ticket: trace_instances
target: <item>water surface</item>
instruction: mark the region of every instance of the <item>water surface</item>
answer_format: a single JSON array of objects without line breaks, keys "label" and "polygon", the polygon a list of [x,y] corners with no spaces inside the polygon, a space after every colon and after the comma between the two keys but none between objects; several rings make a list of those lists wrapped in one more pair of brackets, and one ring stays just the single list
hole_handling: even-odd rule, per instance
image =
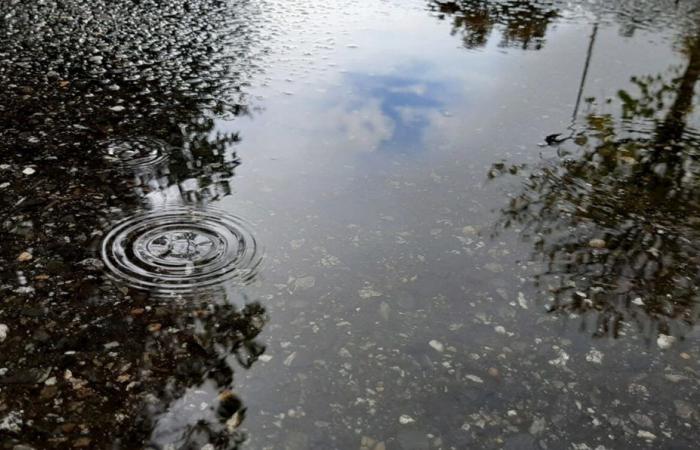
[{"label": "water surface", "polygon": [[0,228],[0,441],[4,448],[86,448],[451,449],[474,448],[540,449],[695,448],[698,435],[698,283],[700,275],[699,130],[695,90],[700,71],[700,3],[693,1],[343,1],[316,2],[259,0],[117,1],[6,1],[0,5]]}]

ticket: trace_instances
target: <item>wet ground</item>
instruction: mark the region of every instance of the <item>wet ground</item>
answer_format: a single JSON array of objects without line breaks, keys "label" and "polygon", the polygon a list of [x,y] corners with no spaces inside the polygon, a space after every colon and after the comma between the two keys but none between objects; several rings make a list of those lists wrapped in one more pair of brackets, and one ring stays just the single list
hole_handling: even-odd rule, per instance
[{"label": "wet ground", "polygon": [[303,449],[694,449],[700,436],[700,333],[697,329],[700,273],[700,119],[695,92],[700,72],[700,1],[509,1],[333,0],[325,2],[261,0],[5,0],[0,11],[0,448]]}]

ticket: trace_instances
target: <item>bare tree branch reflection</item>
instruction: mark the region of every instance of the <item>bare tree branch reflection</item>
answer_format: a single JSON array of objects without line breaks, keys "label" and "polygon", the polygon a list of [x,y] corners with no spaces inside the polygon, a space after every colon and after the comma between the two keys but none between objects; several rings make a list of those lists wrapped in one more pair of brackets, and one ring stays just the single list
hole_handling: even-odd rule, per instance
[{"label": "bare tree branch reflection", "polygon": [[[689,124],[696,84],[700,73],[700,33],[684,40],[683,54],[688,58],[685,67],[673,67],[658,76],[632,78],[638,92],[619,91],[622,108],[620,116],[591,113],[587,116],[584,129],[576,133],[572,141],[559,144],[548,160],[527,175],[523,188],[502,211],[499,226],[506,228],[522,228],[533,243],[536,256],[544,264],[537,278],[538,285],[551,295],[551,310],[595,317],[595,335],[619,336],[625,323],[634,323],[647,335],[680,333],[697,321],[700,277],[700,136]],[[497,165],[490,174],[506,173],[506,167]]]}]

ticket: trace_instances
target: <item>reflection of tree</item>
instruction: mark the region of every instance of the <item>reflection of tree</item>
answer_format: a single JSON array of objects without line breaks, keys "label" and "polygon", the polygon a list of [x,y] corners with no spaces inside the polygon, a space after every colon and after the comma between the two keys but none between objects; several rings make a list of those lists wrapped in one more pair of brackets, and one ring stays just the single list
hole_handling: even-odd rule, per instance
[{"label": "reflection of tree", "polygon": [[[234,377],[235,363],[248,369],[266,349],[253,339],[259,334],[266,320],[265,308],[258,304],[249,304],[241,312],[230,305],[219,305],[204,305],[200,308],[168,315],[174,322],[160,325],[176,328],[179,333],[161,333],[149,340],[141,369],[153,375],[142,379],[142,383],[157,393],[144,416],[144,431],[150,433],[150,440],[156,445],[175,444],[177,448],[189,448],[198,449],[209,442],[217,448],[234,448],[245,438],[237,431],[245,415],[245,407],[234,391]],[[192,409],[188,404],[197,399],[196,408]],[[168,373],[167,381],[162,380],[162,373]]]},{"label": "reflection of tree", "polygon": [[[176,189],[169,199],[196,204],[230,193],[228,183],[238,162],[233,146],[240,139],[236,133],[215,133],[215,120],[246,114],[245,79],[253,70],[251,55],[256,44],[255,13],[247,1],[236,1],[234,16],[231,3],[214,0],[163,1],[94,0],[0,1],[0,183],[9,182],[0,192],[0,279],[0,323],[10,324],[10,334],[0,347],[0,421],[12,411],[22,415],[21,430],[3,436],[3,443],[31,445],[38,448],[73,447],[99,448],[111,443],[124,448],[141,448],[146,444],[176,440],[182,448],[199,448],[210,441],[217,448],[233,447],[240,438],[236,429],[245,409],[233,390],[233,369],[239,363],[248,368],[264,349],[253,342],[265,320],[265,310],[255,303],[239,310],[218,300],[198,309],[170,301],[160,305],[142,292],[121,291],[103,281],[94,251],[109,220],[158,201],[151,198]],[[163,160],[149,167],[122,166],[104,156],[108,143],[127,143],[134,138],[163,144]],[[201,387],[211,390],[210,407],[198,423],[170,424],[167,411],[176,411],[179,400]],[[18,261],[18,255],[29,249],[32,261]],[[164,423],[171,431],[165,436],[155,433]],[[37,171],[29,177],[21,172],[29,165]]]},{"label": "reflection of tree", "polygon": [[582,313],[597,312],[597,334],[618,334],[623,323],[631,320],[643,327],[655,327],[659,332],[670,333],[681,323],[692,324],[697,320],[698,284],[700,280],[700,193],[699,136],[687,128],[687,122],[700,70],[700,34],[686,43],[687,66],[679,71],[672,68],[671,75],[631,79],[639,89],[639,96],[621,90],[622,122],[609,115],[589,115],[585,129],[574,136],[573,145],[563,143],[557,151],[561,157],[529,174],[523,191],[503,211],[503,227],[524,226],[535,242],[535,249],[546,264],[538,278],[542,286],[551,289],[554,294],[553,309]]},{"label": "reflection of tree", "polygon": [[503,47],[519,47],[526,50],[532,49],[537,50],[542,47],[549,24],[558,16],[558,12],[552,6],[535,2],[520,0],[499,1],[495,0],[471,0],[445,1],[431,0],[430,7],[441,20],[450,17],[452,21],[452,34],[461,33],[466,48],[478,48],[486,45],[494,29],[498,30],[501,35],[501,41],[499,45]]}]

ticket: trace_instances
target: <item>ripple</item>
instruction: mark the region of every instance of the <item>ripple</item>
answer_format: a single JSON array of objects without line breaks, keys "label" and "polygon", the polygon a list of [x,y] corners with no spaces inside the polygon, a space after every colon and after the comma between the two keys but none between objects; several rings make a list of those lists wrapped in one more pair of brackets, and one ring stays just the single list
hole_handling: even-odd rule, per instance
[{"label": "ripple", "polygon": [[168,145],[163,141],[156,139],[141,137],[132,137],[130,138],[109,140],[105,142],[103,153],[104,158],[109,161],[130,168],[149,167],[159,163],[166,159]]},{"label": "ripple", "polygon": [[244,284],[253,279],[262,259],[258,251],[256,240],[249,230],[249,225],[241,219],[211,208],[203,209],[176,208],[139,214],[118,223],[105,237],[102,244],[101,254],[110,275],[117,280],[134,287],[159,292],[185,292],[214,287],[226,281],[233,281]]}]

